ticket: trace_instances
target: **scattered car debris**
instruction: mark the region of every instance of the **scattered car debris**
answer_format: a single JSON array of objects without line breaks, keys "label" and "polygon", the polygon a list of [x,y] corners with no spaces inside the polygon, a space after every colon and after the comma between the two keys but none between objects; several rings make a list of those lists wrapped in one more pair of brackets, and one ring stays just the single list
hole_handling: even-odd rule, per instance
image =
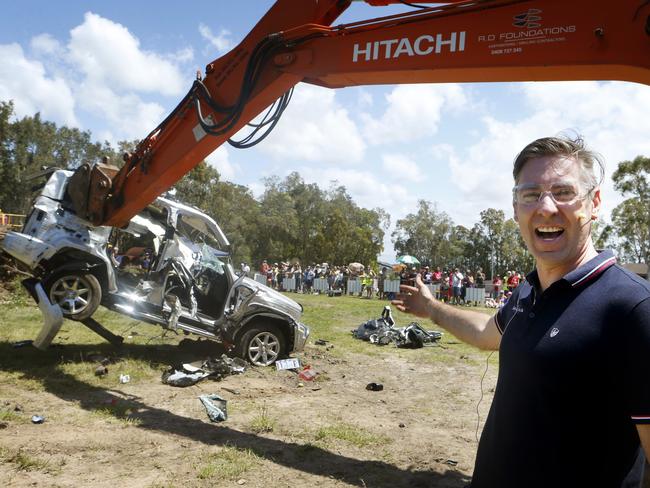
[{"label": "scattered car debris", "polygon": [[240,391],[238,390],[224,387],[223,390],[224,390],[235,395],[239,395],[240,393]]},{"label": "scattered car debris", "polygon": [[315,341],[315,345],[324,346],[326,346],[329,341],[321,339],[319,339]]},{"label": "scattered car debris", "polygon": [[120,374],[119,378],[119,382],[122,384],[125,384],[130,382],[130,375],[126,374]]},{"label": "scattered car debris", "polygon": [[399,426],[399,428],[405,428],[405,424],[404,423],[400,423]]},{"label": "scattered car debris", "polygon": [[459,464],[458,461],[452,459],[440,458],[435,458],[434,461],[439,463],[444,464],[451,466],[456,466]]},{"label": "scattered car debris", "polygon": [[43,416],[39,415],[33,415],[31,419],[32,423],[35,424],[40,424],[44,423],[45,419]]},{"label": "scattered car debris", "polygon": [[100,377],[107,375],[108,373],[108,369],[105,365],[101,364],[95,369],[94,375]]},{"label": "scattered car debris", "polygon": [[170,370],[163,373],[162,378],[162,382],[171,386],[181,387],[185,387],[193,385],[208,376],[208,373],[199,372],[189,373],[182,370],[181,371],[171,368]]},{"label": "scattered car debris", "polygon": [[20,348],[33,345],[33,340],[23,340],[19,341],[12,343],[12,347],[15,348]]},{"label": "scattered car debris", "polygon": [[248,365],[245,361],[239,358],[230,358],[225,353],[218,359],[209,358],[200,363],[200,367],[192,363],[187,363],[180,366],[172,366],[169,370],[164,372],[162,376],[162,382],[171,386],[184,387],[191,386],[208,377],[212,379],[221,380],[225,376],[244,373]]},{"label": "scattered car debris", "polygon": [[277,360],[275,364],[276,366],[276,370],[296,370],[300,368],[300,362],[298,358],[286,358],[288,359]]},{"label": "scattered car debris", "polygon": [[35,300],[41,312],[43,319],[43,324],[37,337],[31,345],[44,352],[50,345],[52,341],[61,328],[63,321],[63,314],[61,308],[56,304],[51,302],[43,288],[43,284],[32,278],[27,278],[21,282],[25,288]]},{"label": "scattered car debris", "polygon": [[216,359],[209,358],[205,360],[201,368],[201,370],[209,372],[212,378],[219,380],[226,376],[236,374],[241,374],[245,372],[248,366],[247,362],[240,358],[230,358],[225,353],[220,358]]},{"label": "scattered car debris", "polygon": [[366,390],[373,391],[382,391],[384,388],[383,384],[374,382],[372,382],[366,385]]},{"label": "scattered car debris", "polygon": [[201,370],[202,363],[201,361],[197,367],[197,363],[184,363],[182,366],[185,371],[192,373],[197,372]]},{"label": "scattered car debris", "polygon": [[114,362],[111,358],[108,357],[98,353],[92,353],[87,356],[86,357],[87,360],[99,363],[100,364],[106,366]]},{"label": "scattered car debris", "polygon": [[308,381],[313,381],[317,375],[318,373],[310,366],[312,365],[306,365],[298,375],[298,376],[301,380]]},{"label": "scattered car debris", "polygon": [[203,403],[210,421],[215,422],[219,422],[227,420],[227,401],[216,394],[210,394],[208,395],[203,395],[199,396],[200,401]]},{"label": "scattered car debris", "polygon": [[437,331],[428,331],[421,327],[417,322],[413,322],[405,327],[398,328],[393,318],[390,306],[385,306],[379,319],[372,319],[363,323],[356,329],[351,332],[355,337],[379,345],[386,345],[394,342],[396,347],[405,348],[420,348],[426,345],[433,345],[442,338],[442,333]]}]

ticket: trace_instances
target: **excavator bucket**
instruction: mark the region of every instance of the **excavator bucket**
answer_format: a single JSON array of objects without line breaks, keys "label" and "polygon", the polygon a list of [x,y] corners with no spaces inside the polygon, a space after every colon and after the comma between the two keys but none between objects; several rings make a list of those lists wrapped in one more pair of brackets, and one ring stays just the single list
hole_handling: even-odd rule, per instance
[{"label": "excavator bucket", "polygon": [[112,165],[101,163],[93,165],[86,163],[77,169],[69,181],[67,191],[71,199],[76,214],[80,217],[91,222],[95,225],[100,225],[104,220],[104,204],[110,193],[112,186],[112,180],[118,172],[119,168]]}]

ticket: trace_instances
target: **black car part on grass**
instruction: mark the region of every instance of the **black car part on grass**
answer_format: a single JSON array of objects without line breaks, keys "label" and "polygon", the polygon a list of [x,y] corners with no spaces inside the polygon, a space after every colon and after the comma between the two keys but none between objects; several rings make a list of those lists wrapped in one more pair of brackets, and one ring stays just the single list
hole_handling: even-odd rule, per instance
[{"label": "black car part on grass", "polygon": [[405,348],[420,348],[426,345],[432,345],[442,338],[442,333],[437,331],[428,331],[421,327],[417,322],[413,322],[405,327],[398,328],[392,316],[392,312],[390,306],[385,306],[380,317],[363,323],[356,329],[351,332],[356,338],[380,345],[385,345],[393,343],[398,347]]}]

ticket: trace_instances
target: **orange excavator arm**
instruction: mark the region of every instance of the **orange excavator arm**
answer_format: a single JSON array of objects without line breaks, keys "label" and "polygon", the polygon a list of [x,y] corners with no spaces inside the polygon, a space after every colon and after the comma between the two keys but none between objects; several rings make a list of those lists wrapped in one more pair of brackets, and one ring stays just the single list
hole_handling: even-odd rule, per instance
[{"label": "orange excavator arm", "polygon": [[[619,80],[650,84],[650,0],[492,0],[457,0],[396,15],[331,27],[332,22],[350,5],[350,0],[278,0],[243,41],[229,53],[207,65],[205,75],[197,79],[189,92],[169,116],[141,142],[133,154],[126,154],[122,170],[104,165],[83,165],[73,176],[69,188],[77,213],[97,225],[123,225],[244,126],[276,101],[279,114],[288,102],[290,90],[300,81],[333,88],[371,84],[570,80]],[[365,0],[371,5],[406,3],[424,7],[423,3],[386,0]],[[277,117],[266,122],[267,130],[277,122]]]}]

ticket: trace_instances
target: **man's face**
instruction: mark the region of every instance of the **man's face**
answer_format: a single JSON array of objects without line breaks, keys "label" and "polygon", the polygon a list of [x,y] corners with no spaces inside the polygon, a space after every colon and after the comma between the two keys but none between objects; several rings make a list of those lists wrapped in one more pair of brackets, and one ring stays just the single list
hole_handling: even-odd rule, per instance
[{"label": "man's face", "polygon": [[[556,267],[566,267],[571,270],[580,263],[591,243],[590,233],[592,216],[596,217],[600,202],[600,192],[596,189],[590,197],[580,198],[569,204],[556,203],[549,194],[544,194],[538,202],[526,204],[522,201],[514,203],[515,220],[518,222],[522,236],[529,250],[537,260],[537,266]],[[529,160],[521,170],[517,184],[518,188],[529,187],[544,191],[554,188],[574,187],[580,196],[585,195],[589,189],[582,186],[580,179],[580,165],[575,159],[555,156],[548,156]]]}]

